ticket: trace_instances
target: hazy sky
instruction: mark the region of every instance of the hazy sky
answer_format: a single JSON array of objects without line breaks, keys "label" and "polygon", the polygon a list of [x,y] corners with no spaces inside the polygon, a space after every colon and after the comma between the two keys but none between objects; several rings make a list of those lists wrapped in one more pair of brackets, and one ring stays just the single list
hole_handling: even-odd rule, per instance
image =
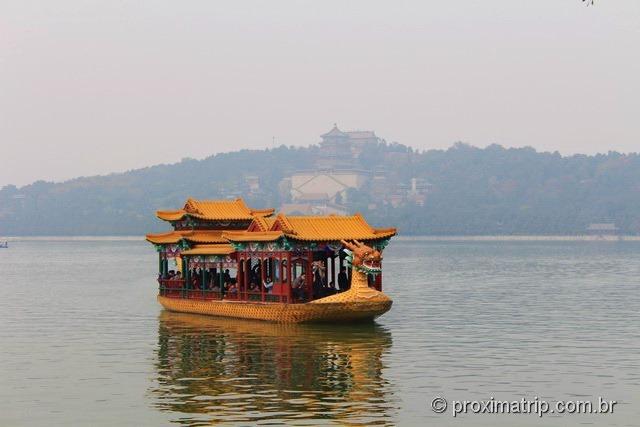
[{"label": "hazy sky", "polygon": [[296,1],[52,1],[0,0],[0,184],[25,184],[38,179],[57,180],[123,170],[243,148],[264,148],[276,144],[309,145],[336,122],[343,129],[373,129],[383,138],[422,149],[447,147],[459,140],[480,146],[495,143],[563,152],[640,151],[640,0],[599,0],[587,8],[580,0]]}]

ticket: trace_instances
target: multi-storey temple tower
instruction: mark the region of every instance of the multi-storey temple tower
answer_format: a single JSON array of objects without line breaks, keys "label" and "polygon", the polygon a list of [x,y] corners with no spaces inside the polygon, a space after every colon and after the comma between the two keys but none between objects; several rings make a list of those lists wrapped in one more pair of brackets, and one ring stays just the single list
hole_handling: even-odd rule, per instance
[{"label": "multi-storey temple tower", "polygon": [[360,189],[368,180],[370,174],[361,169],[358,156],[364,143],[378,140],[374,133],[370,131],[362,131],[342,132],[335,123],[333,128],[328,132],[321,135],[322,140],[319,144],[319,150],[312,168],[298,171],[285,180],[290,191],[292,203],[291,205],[283,205],[283,211],[308,211],[316,213],[343,213],[341,204],[347,200],[347,190],[351,188]]},{"label": "multi-storey temple tower", "polygon": [[317,170],[330,170],[351,169],[354,167],[355,159],[352,151],[351,142],[348,134],[341,131],[335,123],[334,126],[328,133],[321,135],[322,141],[320,144],[320,151],[316,163]]}]

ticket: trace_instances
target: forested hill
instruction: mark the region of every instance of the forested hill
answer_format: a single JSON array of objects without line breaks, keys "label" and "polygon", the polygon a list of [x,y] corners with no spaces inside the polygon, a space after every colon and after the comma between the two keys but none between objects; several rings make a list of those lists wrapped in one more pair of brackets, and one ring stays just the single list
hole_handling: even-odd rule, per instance
[{"label": "forested hill", "polygon": [[[414,151],[403,145],[381,143],[366,145],[360,159],[361,167],[385,176],[385,194],[405,191],[413,177],[428,185],[424,205],[407,200],[393,203],[381,199],[373,183],[350,193],[346,204],[349,210],[362,212],[374,225],[397,226],[402,234],[458,235],[509,234],[584,234],[590,223],[615,223],[624,234],[640,234],[640,156],[636,154],[577,155],[564,157],[556,153],[540,153],[530,148],[508,149],[495,145],[481,149],[458,143],[447,150]],[[280,181],[294,171],[312,167],[318,147],[294,148],[283,147],[266,150],[245,150],[217,155],[201,160],[186,159],[176,164],[155,166],[107,176],[83,177],[60,183],[38,182],[22,187],[6,186],[0,190],[0,235],[137,235],[168,227],[155,219],[154,210],[180,208],[187,197],[202,198],[223,198],[249,194],[246,176],[258,176],[261,190],[245,199],[251,207],[277,207],[286,200],[286,193],[279,190]]]}]

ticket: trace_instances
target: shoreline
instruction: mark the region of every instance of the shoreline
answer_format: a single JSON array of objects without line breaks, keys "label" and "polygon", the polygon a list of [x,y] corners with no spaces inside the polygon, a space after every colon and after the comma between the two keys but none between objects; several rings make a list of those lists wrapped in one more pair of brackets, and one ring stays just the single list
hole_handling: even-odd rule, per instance
[{"label": "shoreline", "polygon": [[[512,241],[577,241],[600,242],[633,241],[640,241],[640,236],[630,235],[604,235],[600,236],[594,235],[487,235],[465,236],[437,236],[423,235],[415,236],[399,235],[394,238],[400,241],[466,241],[489,242]],[[0,241],[16,242],[21,241],[145,241],[144,236],[7,236],[5,237],[0,237]]]},{"label": "shoreline", "polygon": [[496,241],[578,241],[601,242],[634,241],[640,241],[640,236],[630,235],[604,235],[600,236],[590,235],[502,235],[493,235],[489,236],[480,235],[476,236],[401,236],[395,237],[399,240],[406,241],[479,241],[477,242],[485,241],[489,242]]}]

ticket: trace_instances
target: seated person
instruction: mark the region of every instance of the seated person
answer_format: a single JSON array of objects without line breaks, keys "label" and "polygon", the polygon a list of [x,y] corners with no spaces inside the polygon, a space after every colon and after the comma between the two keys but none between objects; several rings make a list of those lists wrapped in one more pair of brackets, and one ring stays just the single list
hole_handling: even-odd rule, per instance
[{"label": "seated person", "polygon": [[256,282],[252,280],[249,286],[249,291],[252,292],[259,292],[260,290]]},{"label": "seated person", "polygon": [[182,273],[179,271],[174,274],[172,274],[173,270],[169,272],[171,276],[170,279],[173,280],[182,280]]},{"label": "seated person", "polygon": [[192,280],[191,279],[193,289],[200,289],[200,277],[196,275],[196,276],[193,277]]},{"label": "seated person", "polygon": [[231,283],[227,288],[227,292],[231,295],[236,295],[238,292],[237,286],[233,283]]},{"label": "seated person", "polygon": [[267,278],[264,283],[264,286],[267,292],[267,293],[271,293],[272,289],[274,285],[273,281],[269,278]]},{"label": "seated person", "polygon": [[292,285],[293,288],[304,287],[305,283],[305,276],[306,275],[302,274],[295,279]]},{"label": "seated person", "polygon": [[326,296],[327,295],[332,295],[336,293],[335,284],[336,283],[332,280],[329,284],[329,285],[324,291]]},{"label": "seated person", "polygon": [[210,276],[210,282],[209,287],[210,285],[210,289],[220,289],[219,280],[218,276],[217,275],[214,275]]}]

